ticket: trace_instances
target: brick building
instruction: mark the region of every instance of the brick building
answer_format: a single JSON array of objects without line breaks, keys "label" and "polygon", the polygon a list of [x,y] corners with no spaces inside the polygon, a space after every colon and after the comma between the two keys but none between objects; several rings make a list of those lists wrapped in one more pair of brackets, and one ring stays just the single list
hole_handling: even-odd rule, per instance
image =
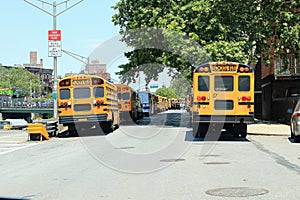
[{"label": "brick building", "polygon": [[105,64],[101,64],[100,61],[96,60],[92,60],[91,63],[89,63],[86,67],[85,74],[96,75],[100,76],[101,77],[102,77],[107,80],[111,80],[111,77],[109,73],[107,73],[106,68],[107,65]]},{"label": "brick building", "polygon": [[48,69],[44,68],[43,61],[43,59],[40,59],[39,64],[37,61],[37,52],[35,51],[31,51],[30,54],[30,63],[28,64],[23,64],[23,67],[30,72],[34,74],[39,78],[41,86],[42,86],[42,94],[44,95],[50,93],[52,93],[53,86],[52,79],[53,69]]},{"label": "brick building", "polygon": [[295,104],[300,97],[300,61],[296,59],[295,55],[291,54],[284,54],[288,59],[284,59],[280,57],[277,57],[270,61],[270,65],[268,68],[263,62],[261,65],[261,118],[265,120],[272,120],[279,121],[285,123],[289,123],[290,117],[295,105]]}]

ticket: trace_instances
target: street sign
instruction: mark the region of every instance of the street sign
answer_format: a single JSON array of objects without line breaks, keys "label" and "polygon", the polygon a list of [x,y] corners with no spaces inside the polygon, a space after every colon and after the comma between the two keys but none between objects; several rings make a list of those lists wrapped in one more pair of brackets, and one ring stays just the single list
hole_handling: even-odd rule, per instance
[{"label": "street sign", "polygon": [[158,85],[150,85],[150,88],[158,88]]},{"label": "street sign", "polygon": [[51,41],[60,41],[61,39],[61,30],[48,30],[48,40]]},{"label": "street sign", "polygon": [[52,94],[52,98],[55,100],[56,100],[57,94],[53,92]]},{"label": "street sign", "polygon": [[48,44],[48,57],[60,57],[62,56],[61,45],[61,41],[49,41]]}]

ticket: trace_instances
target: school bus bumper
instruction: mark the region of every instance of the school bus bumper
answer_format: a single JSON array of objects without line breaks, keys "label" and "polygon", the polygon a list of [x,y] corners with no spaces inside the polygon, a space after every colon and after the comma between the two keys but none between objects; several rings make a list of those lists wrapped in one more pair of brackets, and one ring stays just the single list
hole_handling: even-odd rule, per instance
[{"label": "school bus bumper", "polygon": [[206,123],[238,123],[242,122],[245,123],[250,124],[254,123],[254,116],[252,115],[199,115],[198,113],[194,113],[196,114],[193,114],[193,122]]},{"label": "school bus bumper", "polygon": [[89,123],[103,121],[107,121],[107,114],[99,114],[97,115],[92,115],[74,116],[63,116],[59,117],[59,123],[62,124],[69,124],[81,122]]}]

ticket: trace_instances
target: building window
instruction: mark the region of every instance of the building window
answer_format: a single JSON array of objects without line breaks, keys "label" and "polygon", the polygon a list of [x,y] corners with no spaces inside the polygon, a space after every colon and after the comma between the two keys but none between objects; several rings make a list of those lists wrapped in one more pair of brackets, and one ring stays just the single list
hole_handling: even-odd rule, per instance
[{"label": "building window", "polygon": [[275,68],[275,73],[276,75],[280,75],[289,74],[287,75],[296,74],[300,74],[300,63],[298,59],[297,61],[295,54],[286,54],[275,58],[274,66]]}]

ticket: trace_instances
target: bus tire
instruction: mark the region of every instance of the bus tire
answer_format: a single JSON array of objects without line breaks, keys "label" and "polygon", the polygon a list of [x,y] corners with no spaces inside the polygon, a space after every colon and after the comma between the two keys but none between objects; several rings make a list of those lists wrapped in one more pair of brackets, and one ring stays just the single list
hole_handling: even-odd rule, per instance
[{"label": "bus tire", "polygon": [[192,130],[193,138],[197,138],[198,136],[198,131],[199,123],[192,123]]},{"label": "bus tire", "polygon": [[101,127],[104,134],[108,134],[114,131],[114,128],[113,121],[107,121],[109,122],[105,122],[101,123]]},{"label": "bus tire", "polygon": [[297,135],[294,135],[294,143],[300,143],[300,136],[299,135],[295,136]]},{"label": "bus tire", "polygon": [[205,137],[208,131],[209,125],[208,123],[202,123],[201,125],[200,123],[198,129],[199,135],[202,139],[203,138]]},{"label": "bus tire", "polygon": [[241,136],[241,138],[246,138],[247,134],[247,124],[245,123],[238,123],[240,124],[235,124],[234,127],[233,132],[233,136],[237,138],[237,136],[238,138],[240,134]]}]

